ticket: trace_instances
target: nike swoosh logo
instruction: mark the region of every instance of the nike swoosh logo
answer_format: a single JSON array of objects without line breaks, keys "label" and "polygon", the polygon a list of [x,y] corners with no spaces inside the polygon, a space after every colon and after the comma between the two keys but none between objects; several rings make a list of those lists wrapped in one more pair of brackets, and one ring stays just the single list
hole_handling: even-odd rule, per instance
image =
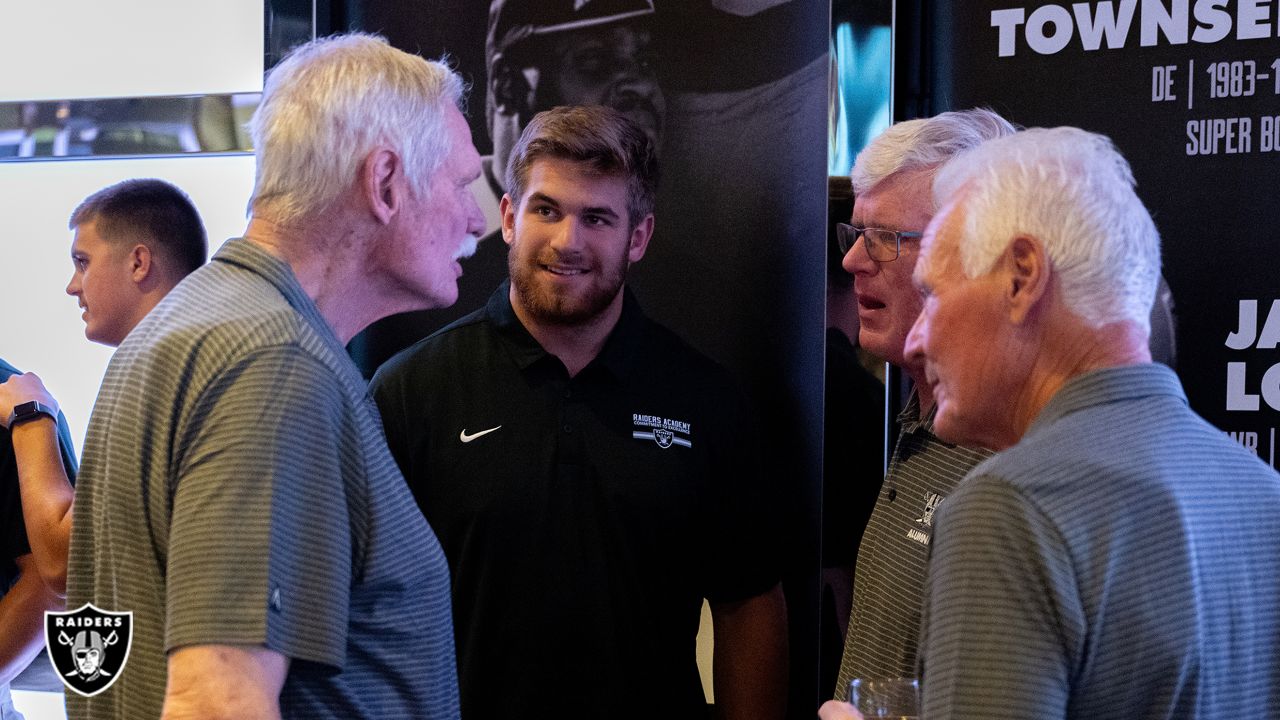
[{"label": "nike swoosh logo", "polygon": [[495,427],[472,434],[468,434],[465,428],[461,430],[459,438],[462,443],[468,443],[480,437],[493,432],[503,427],[500,425]]}]

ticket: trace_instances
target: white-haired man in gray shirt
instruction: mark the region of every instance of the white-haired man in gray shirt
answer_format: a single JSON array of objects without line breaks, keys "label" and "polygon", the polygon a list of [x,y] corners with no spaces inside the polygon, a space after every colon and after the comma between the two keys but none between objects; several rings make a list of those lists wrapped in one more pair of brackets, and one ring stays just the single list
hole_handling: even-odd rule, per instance
[{"label": "white-haired man in gray shirt", "polygon": [[[935,426],[940,437],[999,451],[972,471],[938,513],[925,601],[920,660],[923,719],[940,719],[1277,717],[1280,713],[1280,666],[1275,649],[1280,630],[1280,521],[1255,510],[1280,505],[1280,475],[1190,410],[1178,379],[1167,367],[1153,363],[1148,345],[1151,305],[1160,271],[1160,239],[1136,191],[1130,167],[1106,138],[1074,128],[1034,129],[989,143],[943,170],[933,188],[942,208],[927,228],[914,278],[928,299],[907,343],[907,355],[923,365],[938,406]],[[859,716],[851,706],[831,702],[820,713],[825,720]]]}]

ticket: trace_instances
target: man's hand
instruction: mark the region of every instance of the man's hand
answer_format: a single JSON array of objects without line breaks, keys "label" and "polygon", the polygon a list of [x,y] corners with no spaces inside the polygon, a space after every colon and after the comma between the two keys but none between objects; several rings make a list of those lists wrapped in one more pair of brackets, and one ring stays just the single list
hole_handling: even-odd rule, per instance
[{"label": "man's hand", "polygon": [[267,720],[280,718],[279,697],[290,661],[283,654],[259,646],[195,645],[170,651],[168,662],[168,678],[161,720],[253,718]]},{"label": "man's hand", "polygon": [[8,429],[8,419],[16,406],[24,402],[37,401],[53,409],[56,414],[59,406],[56,401],[47,390],[38,376],[34,373],[14,374],[4,383],[0,383],[0,425]]},{"label": "man's hand", "polygon": [[840,701],[830,700],[823,704],[818,713],[820,720],[865,720],[862,716],[852,704]]}]

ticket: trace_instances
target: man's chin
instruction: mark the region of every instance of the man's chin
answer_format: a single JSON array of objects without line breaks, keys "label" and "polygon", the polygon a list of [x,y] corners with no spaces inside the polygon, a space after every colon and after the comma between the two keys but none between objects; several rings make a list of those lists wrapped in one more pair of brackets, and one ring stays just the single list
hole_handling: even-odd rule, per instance
[{"label": "man's chin", "polygon": [[419,293],[416,306],[409,310],[435,310],[449,308],[457,302],[459,295],[456,280],[445,287],[439,287]]},{"label": "man's chin", "polygon": [[573,297],[551,291],[545,288],[521,288],[517,287],[517,296],[524,310],[533,318],[544,324],[565,327],[574,327],[590,322],[604,313],[612,302],[613,298],[603,293],[592,293],[585,297]]},{"label": "man's chin", "polygon": [[658,118],[654,113],[644,109],[635,109],[623,113],[627,118],[633,122],[644,132],[651,142],[658,145],[661,135],[661,124]]},{"label": "man's chin", "polygon": [[864,326],[859,333],[858,344],[864,351],[875,357],[883,359],[910,372],[913,368],[904,368],[903,348],[904,344],[900,342],[896,343],[882,334],[870,331]]},{"label": "man's chin", "polygon": [[615,98],[608,102],[609,105],[633,122],[648,136],[651,141],[657,144],[661,136],[662,130],[662,120],[661,115],[653,102],[643,97],[629,96],[620,98]]}]

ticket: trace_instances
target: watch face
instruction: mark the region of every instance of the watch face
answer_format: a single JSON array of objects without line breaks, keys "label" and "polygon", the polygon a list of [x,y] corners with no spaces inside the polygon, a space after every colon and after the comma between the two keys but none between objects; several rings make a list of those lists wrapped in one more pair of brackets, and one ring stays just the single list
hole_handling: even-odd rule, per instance
[{"label": "watch face", "polygon": [[36,401],[28,401],[15,406],[13,411],[8,420],[9,427],[12,427],[15,423],[19,423],[46,415],[56,420],[56,412],[50,408]]}]

